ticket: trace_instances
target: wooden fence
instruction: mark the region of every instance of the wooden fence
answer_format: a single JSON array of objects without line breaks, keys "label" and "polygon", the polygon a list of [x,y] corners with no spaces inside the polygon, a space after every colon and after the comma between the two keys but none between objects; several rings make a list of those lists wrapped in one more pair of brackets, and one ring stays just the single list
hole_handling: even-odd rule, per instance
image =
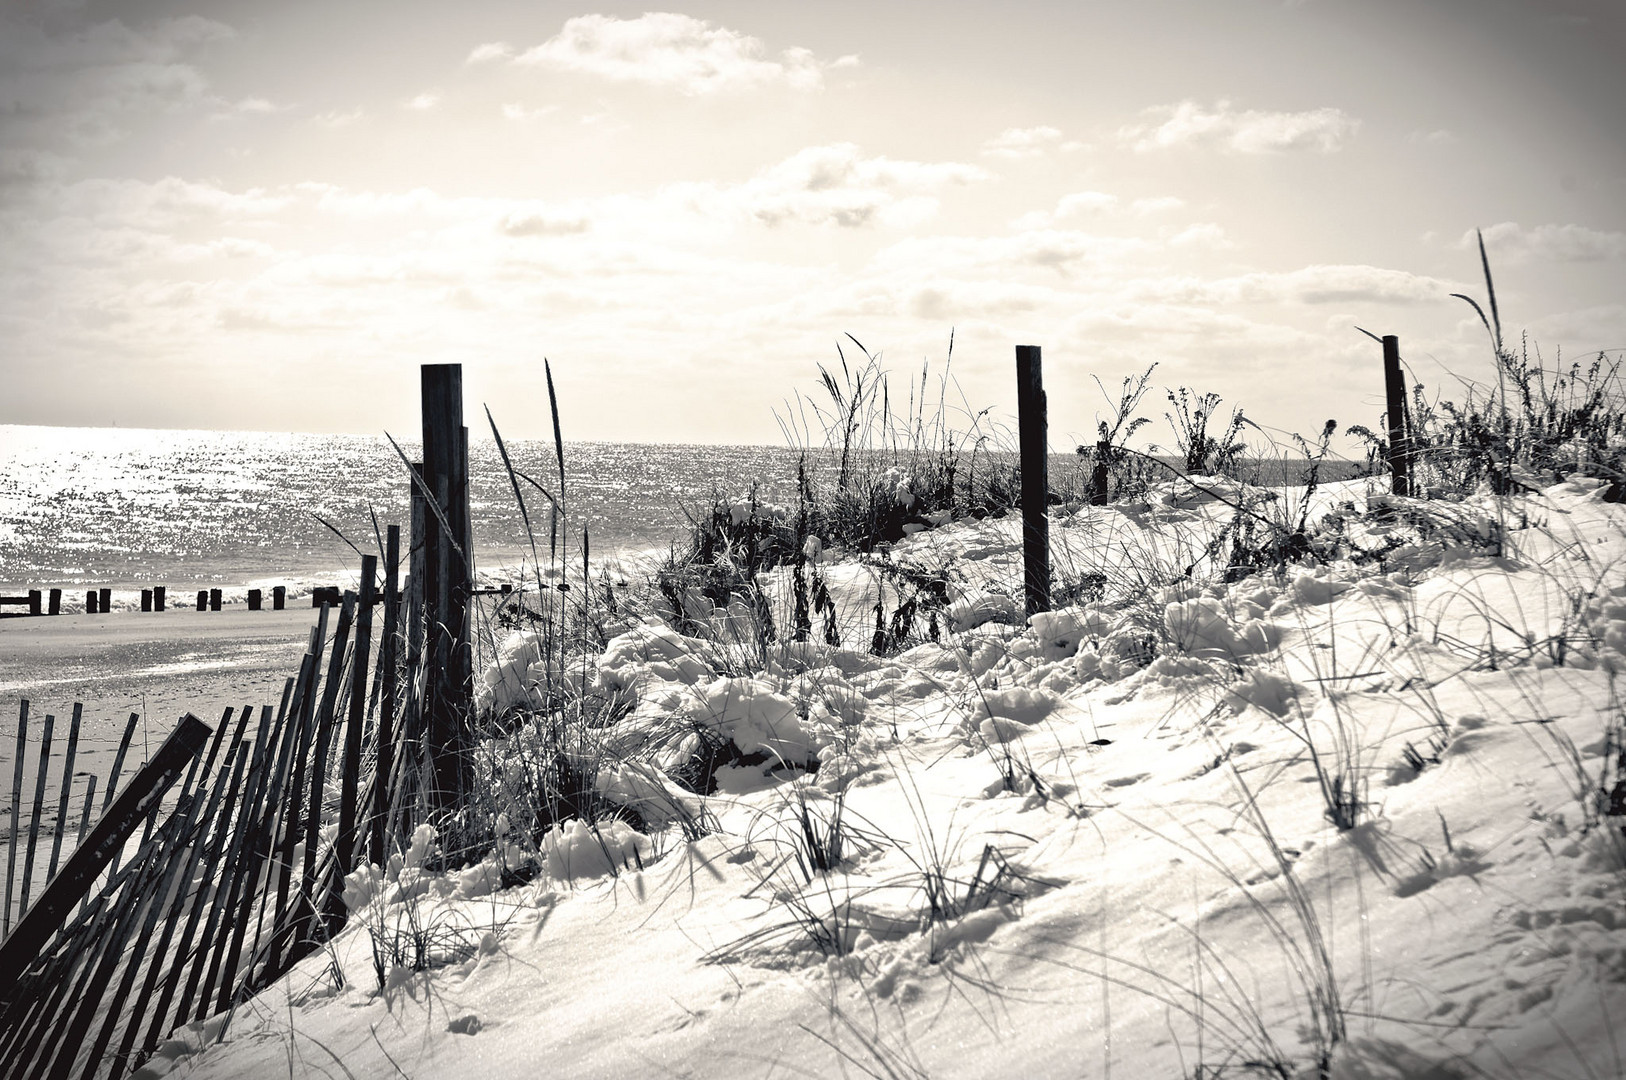
[{"label": "wooden fence", "polygon": [[[4,941],[0,941],[0,1078],[121,1077],[138,1067],[176,1026],[227,1013],[328,941],[344,925],[343,876],[362,862],[384,863],[423,821],[457,812],[467,763],[443,760],[464,748],[471,687],[469,615],[473,576],[467,506],[467,433],[461,426],[460,374],[455,365],[432,365],[425,372],[425,442],[437,456],[426,465],[412,465],[414,513],[410,549],[403,554],[399,526],[389,526],[383,557],[363,555],[359,588],[320,606],[298,674],[286,680],[279,705],[227,709],[213,728],[189,714],[121,791],[118,784],[138,718],[128,723],[93,827],[94,785],[86,791],[71,856],[58,865],[74,814],[69,800],[82,708],[75,706],[64,753],[43,888],[32,896],[51,764],[55,717],[42,722],[29,826],[21,826],[30,705],[21,703],[12,780]],[[11,920],[14,882],[21,916]],[[374,607],[382,607],[375,652]],[[402,584],[402,554],[413,570]]]}]

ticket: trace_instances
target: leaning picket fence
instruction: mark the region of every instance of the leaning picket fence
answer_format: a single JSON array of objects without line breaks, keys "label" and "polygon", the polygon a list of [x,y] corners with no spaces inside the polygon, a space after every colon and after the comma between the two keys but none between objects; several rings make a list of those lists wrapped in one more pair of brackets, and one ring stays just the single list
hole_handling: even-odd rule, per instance
[{"label": "leaning picket fence", "polygon": [[[391,526],[381,590],[376,555],[363,556],[359,591],[344,593],[337,610],[321,607],[297,676],[287,680],[278,707],[227,709],[213,729],[190,714],[115,798],[112,776],[99,822],[88,828],[94,791],[87,792],[77,848],[58,870],[55,858],[38,897],[28,897],[50,754],[49,717],[41,743],[35,797],[22,866],[22,913],[0,945],[0,1077],[122,1077],[144,1062],[175,1027],[225,1014],[323,945],[344,925],[343,873],[363,861],[383,863],[430,811],[431,800],[420,779],[434,770],[422,753],[423,618],[420,588],[399,589],[399,528]],[[23,830],[19,819],[29,705],[24,701],[19,718],[7,894],[11,895]],[[64,764],[53,848],[63,839],[72,758]],[[384,614],[375,653],[373,608],[380,603]]]}]

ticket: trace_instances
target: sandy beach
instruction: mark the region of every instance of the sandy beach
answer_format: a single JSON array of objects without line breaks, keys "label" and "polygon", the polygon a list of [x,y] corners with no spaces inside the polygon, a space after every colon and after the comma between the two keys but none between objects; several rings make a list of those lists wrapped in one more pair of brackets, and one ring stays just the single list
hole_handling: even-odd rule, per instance
[{"label": "sandy beach", "polygon": [[30,701],[30,742],[37,742],[45,714],[57,716],[55,741],[64,739],[75,702],[85,705],[74,772],[105,775],[130,713],[143,717],[132,750],[137,759],[159,744],[181,715],[191,711],[213,727],[225,708],[278,704],[285,680],[295,674],[317,612],[308,608],[251,612],[244,606],[229,606],[219,612],[175,611],[0,619],[0,760],[8,777],[15,749],[14,734],[21,698]]}]

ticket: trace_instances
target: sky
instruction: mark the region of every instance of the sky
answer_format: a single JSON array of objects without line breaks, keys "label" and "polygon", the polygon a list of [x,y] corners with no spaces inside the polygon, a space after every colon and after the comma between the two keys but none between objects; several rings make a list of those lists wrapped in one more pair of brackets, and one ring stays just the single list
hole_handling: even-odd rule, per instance
[{"label": "sky", "polygon": [[1626,7],[1613,0],[1148,0],[1142,3],[690,2],[675,10],[530,2],[0,2],[0,423],[413,433],[420,363],[462,363],[471,427],[488,404],[507,437],[550,432],[543,358],[552,364],[567,439],[777,444],[798,396],[818,395],[818,365],[879,353],[901,401],[927,362],[935,380],[949,358],[957,407],[1014,413],[1014,345],[1041,345],[1053,446],[1090,439],[1108,387],[1156,362],[1155,385],[1216,392],[1275,434],[1379,421],[1381,352],[1359,329],[1399,335],[1407,364],[1431,394],[1492,376],[1485,330],[1453,291],[1485,296],[1473,231],[1482,228],[1509,336],[1526,332],[1550,362],[1626,346]]}]

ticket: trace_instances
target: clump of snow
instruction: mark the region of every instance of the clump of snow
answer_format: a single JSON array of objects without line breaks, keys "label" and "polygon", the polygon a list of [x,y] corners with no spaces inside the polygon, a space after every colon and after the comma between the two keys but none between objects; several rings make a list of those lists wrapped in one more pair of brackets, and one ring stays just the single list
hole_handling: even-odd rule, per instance
[{"label": "clump of snow", "polygon": [[796,704],[763,680],[737,677],[719,679],[695,688],[689,716],[697,726],[713,731],[729,742],[744,756],[763,755],[780,765],[799,765],[808,762],[818,749],[798,714]]},{"label": "clump of snow", "polygon": [[603,686],[612,689],[637,690],[642,682],[653,679],[690,685],[714,678],[716,674],[708,660],[712,648],[706,642],[684,636],[661,622],[638,626],[610,640],[600,658],[598,669]]},{"label": "clump of snow", "polygon": [[556,880],[565,881],[619,874],[622,870],[635,868],[650,856],[652,848],[648,837],[637,832],[623,822],[613,819],[590,824],[576,818],[554,825],[543,837],[540,846],[541,859],[546,872]]},{"label": "clump of snow", "polygon": [[483,712],[504,712],[514,707],[538,705],[541,697],[535,692],[536,680],[531,674],[531,667],[543,660],[543,637],[533,632],[516,630],[508,634],[498,645],[496,658],[481,676],[476,692],[476,705]]},{"label": "clump of snow", "polygon": [[952,628],[958,632],[963,632],[993,621],[1012,621],[1017,617],[1018,611],[1015,601],[1009,596],[999,592],[977,591],[963,596],[952,603],[945,612]]}]

